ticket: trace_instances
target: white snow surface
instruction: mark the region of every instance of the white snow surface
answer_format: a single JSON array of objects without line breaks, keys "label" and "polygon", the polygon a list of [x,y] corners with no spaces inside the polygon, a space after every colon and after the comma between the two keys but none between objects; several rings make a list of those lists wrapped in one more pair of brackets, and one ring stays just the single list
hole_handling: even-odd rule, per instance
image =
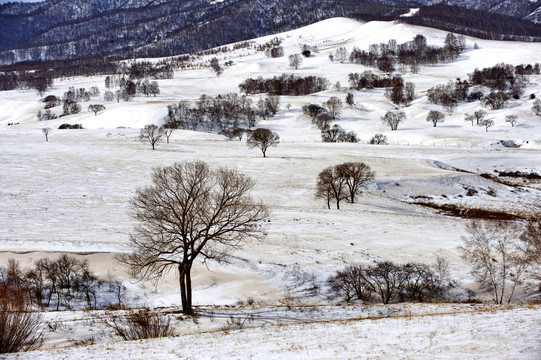
[{"label": "white snow surface", "polygon": [[[253,358],[276,359],[385,359],[389,358],[410,359],[509,359],[536,360],[541,350],[541,312],[539,307],[503,309],[476,309],[469,305],[470,310],[463,306],[444,306],[438,309],[428,305],[434,313],[416,314],[416,306],[405,309],[407,313],[393,316],[381,315],[367,318],[362,315],[364,309],[356,307],[333,312],[334,320],[318,321],[302,321],[306,314],[292,313],[299,321],[289,322],[287,318],[276,317],[273,325],[271,312],[264,314],[264,325],[252,327],[249,322],[240,329],[226,326],[212,330],[187,333],[176,337],[148,340],[114,342],[106,345],[100,344],[18,354],[10,357],[20,359],[178,359],[246,359]],[[361,315],[359,318],[342,319],[343,313]],[[325,310],[317,309],[308,309],[314,314]],[[213,319],[212,323],[224,324],[218,319]],[[192,327],[189,323],[180,325]],[[216,316],[225,314],[219,311]]]},{"label": "white snow surface", "polygon": [[[13,256],[27,266],[40,257],[68,251],[85,256],[99,275],[114,274],[129,280],[123,269],[113,261],[113,254],[124,252],[133,223],[129,216],[129,204],[137,188],[150,184],[151,169],[179,161],[206,160],[210,165],[236,168],[256,181],[253,197],[262,200],[272,210],[265,241],[247,243],[227,265],[198,265],[194,270],[194,304],[227,306],[249,298],[270,306],[289,294],[301,296],[294,284],[299,275],[323,282],[328,276],[348,263],[369,264],[376,260],[434,262],[436,255],[444,255],[450,262],[452,276],[467,284],[473,281],[458,251],[467,220],[443,215],[412,203],[419,195],[439,204],[447,203],[518,213],[539,209],[541,198],[540,184],[524,183],[517,187],[482,178],[478,174],[509,170],[541,173],[541,119],[531,111],[530,93],[541,95],[540,75],[529,76],[524,96],[498,111],[486,110],[495,125],[487,132],[464,121],[464,114],[481,109],[480,103],[462,103],[436,128],[425,121],[428,110],[444,110],[426,101],[426,89],[459,78],[466,79],[473,70],[501,63],[537,63],[541,43],[494,42],[467,37],[467,49],[455,62],[422,68],[418,74],[403,73],[405,80],[415,82],[417,96],[412,105],[403,109],[408,117],[397,131],[390,131],[379,119],[393,107],[380,90],[354,91],[356,106],[345,109],[336,123],[359,134],[360,144],[321,144],[319,134],[300,108],[307,103],[322,103],[332,96],[345,99],[349,73],[368,70],[361,65],[331,63],[327,57],[339,47],[367,49],[370,44],[396,39],[400,44],[422,33],[431,45],[442,45],[447,33],[438,30],[388,22],[361,22],[337,17],[280,35],[287,56],[270,60],[261,52],[242,50],[218,55],[220,61],[234,61],[219,78],[208,68],[177,71],[173,80],[159,80],[161,95],[119,103],[96,100],[81,105],[85,111],[90,103],[103,103],[107,109],[96,116],[88,111],[40,123],[34,115],[44,106],[33,89],[0,92],[0,246],[2,262]],[[119,342],[16,356],[23,358],[246,358],[252,356],[268,358],[411,358],[511,358],[534,359],[539,353],[540,308],[516,308],[508,310],[421,317],[271,326],[223,332],[197,332],[176,338],[126,343]],[[169,143],[159,143],[155,151],[137,139],[141,127],[149,123],[162,124],[167,105],[182,100],[194,101],[202,94],[215,95],[238,91],[238,84],[248,77],[268,77],[285,73],[325,76],[333,84],[340,82],[342,87],[303,97],[281,96],[281,109],[276,116],[257,125],[278,132],[283,142],[268,151],[267,158],[238,141],[229,141],[217,134],[177,130]],[[355,204],[341,204],[341,210],[328,210],[322,200],[313,198],[316,176],[323,168],[346,161],[365,161],[376,173],[376,180]],[[133,285],[132,305],[168,306],[179,304],[175,277],[172,273],[155,289],[151,284]],[[79,77],[58,80],[46,93],[61,96],[70,87],[98,87],[104,93],[104,77]],[[289,69],[287,54],[298,53],[303,43],[319,47],[296,71]],[[366,144],[375,133],[384,133],[391,143],[385,147]],[[62,123],[82,123],[84,130],[57,130]],[[504,122],[506,114],[519,114],[519,122],[514,128]],[[497,145],[500,140],[513,140],[522,146],[514,150]],[[40,129],[46,127],[54,128],[47,143]],[[262,44],[275,36],[255,39]],[[324,301],[324,293],[311,301]],[[469,189],[475,189],[474,196],[465,195]]]}]

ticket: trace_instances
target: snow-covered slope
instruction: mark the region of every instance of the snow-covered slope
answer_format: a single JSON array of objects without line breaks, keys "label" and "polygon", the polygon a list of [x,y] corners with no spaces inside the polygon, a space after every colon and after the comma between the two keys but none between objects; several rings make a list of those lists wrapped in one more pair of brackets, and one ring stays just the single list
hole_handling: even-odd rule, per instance
[{"label": "snow-covered slope", "polygon": [[[437,254],[450,260],[451,275],[467,284],[472,280],[458,250],[466,219],[444,216],[428,208],[412,204],[411,197],[426,196],[438,204],[443,201],[508,212],[529,211],[541,204],[541,193],[534,183],[516,187],[479,177],[481,173],[509,170],[541,173],[541,119],[531,111],[530,93],[541,95],[540,75],[529,76],[524,96],[498,111],[486,110],[496,125],[487,131],[464,121],[464,115],[482,108],[478,102],[461,104],[436,128],[426,121],[428,110],[444,110],[427,102],[426,89],[459,78],[466,79],[473,70],[503,62],[515,65],[538,62],[541,44],[484,41],[467,37],[467,49],[454,62],[421,68],[419,74],[403,73],[405,80],[415,83],[417,96],[405,111],[408,119],[393,132],[379,121],[386,111],[394,109],[382,90],[353,91],[356,105],[345,109],[336,122],[346,129],[356,131],[362,142],[355,144],[322,144],[319,133],[300,109],[306,103],[322,103],[334,95],[345,100],[349,73],[367,70],[363,65],[331,63],[327,57],[341,47],[366,49],[371,44],[395,39],[400,43],[422,33],[431,45],[441,46],[447,33],[431,29],[387,22],[360,23],[350,19],[334,18],[280,35],[287,56],[273,59],[248,48],[218,55],[220,61],[234,61],[219,78],[208,67],[177,71],[173,80],[159,80],[161,95],[119,103],[93,100],[106,106],[106,111],[96,114],[85,112],[48,121],[36,121],[36,113],[44,106],[34,90],[0,92],[0,202],[2,206],[0,245],[4,260],[13,255],[27,264],[49,252],[75,252],[85,254],[98,274],[124,272],[110,254],[122,252],[133,223],[127,212],[136,188],[149,184],[151,169],[178,161],[206,160],[209,164],[237,168],[257,182],[253,195],[269,205],[272,212],[265,241],[249,244],[235,254],[230,265],[198,265],[194,270],[194,304],[232,304],[250,297],[261,303],[275,304],[287,294],[297,296],[297,273],[322,283],[332,272],[348,263],[367,264],[377,260],[433,262]],[[257,125],[278,132],[283,142],[268,151],[267,158],[238,141],[228,141],[219,134],[177,130],[169,143],[159,143],[155,151],[137,139],[141,127],[149,123],[162,124],[167,105],[182,100],[195,101],[201,94],[215,95],[238,91],[238,84],[248,77],[268,77],[285,73],[324,76],[333,84],[340,82],[341,87],[302,97],[282,96],[278,115]],[[345,204],[341,210],[328,210],[323,202],[313,197],[317,174],[325,167],[347,161],[363,161],[376,171],[376,180],[356,204]],[[179,303],[173,273],[156,290],[151,286],[138,288],[133,304],[170,305]],[[70,87],[104,87],[104,77],[58,79],[47,93],[61,96]],[[303,43],[318,47],[318,51],[304,61],[298,70],[290,70],[287,55],[298,52]],[[366,144],[375,133],[384,133],[391,143],[385,147]],[[83,124],[84,130],[57,130],[62,123]],[[501,140],[513,140],[522,146],[514,150],[496,144]],[[504,121],[508,114],[519,114],[519,123],[512,127]],[[407,327],[403,320],[385,322],[382,328]],[[539,309],[524,311],[529,323],[539,318]],[[487,327],[496,320],[481,315],[475,321]],[[454,346],[436,334],[432,337],[441,347]],[[47,143],[40,130],[46,126],[54,129]],[[306,334],[324,332],[325,326],[303,329]],[[510,316],[510,328],[520,321],[521,314]],[[309,301],[326,301],[323,292]],[[470,327],[454,329],[465,337]],[[364,324],[355,324],[356,332],[364,332]],[[533,345],[524,350],[531,355],[536,350]],[[416,320],[415,330],[423,326],[423,320]],[[168,352],[173,345],[167,341],[163,349]],[[255,39],[263,44],[273,37]],[[440,334],[447,340],[453,332]],[[496,356],[508,354],[504,348]],[[255,104],[260,96],[251,96]],[[471,187],[474,195],[465,195]],[[283,336],[292,337],[288,329]],[[202,64],[211,57],[199,59]]]}]

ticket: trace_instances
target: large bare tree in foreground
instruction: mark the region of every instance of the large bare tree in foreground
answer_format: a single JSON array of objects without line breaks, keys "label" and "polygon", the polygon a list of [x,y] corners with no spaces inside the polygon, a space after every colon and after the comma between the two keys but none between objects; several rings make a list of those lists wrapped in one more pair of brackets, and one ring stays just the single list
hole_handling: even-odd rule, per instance
[{"label": "large bare tree in foreground", "polygon": [[265,206],[252,200],[248,194],[254,184],[252,180],[234,170],[222,168],[212,169],[204,162],[186,162],[155,169],[152,178],[152,185],[138,190],[132,204],[132,216],[138,222],[130,238],[130,245],[133,252],[120,257],[120,261],[128,265],[133,272],[144,279],[159,279],[173,268],[177,269],[179,276],[180,293],[184,314],[192,314],[192,293],[191,270],[195,259],[199,257],[204,262],[209,259],[223,260],[230,251],[238,247],[247,239],[258,239],[264,237],[260,223],[269,216]]}]

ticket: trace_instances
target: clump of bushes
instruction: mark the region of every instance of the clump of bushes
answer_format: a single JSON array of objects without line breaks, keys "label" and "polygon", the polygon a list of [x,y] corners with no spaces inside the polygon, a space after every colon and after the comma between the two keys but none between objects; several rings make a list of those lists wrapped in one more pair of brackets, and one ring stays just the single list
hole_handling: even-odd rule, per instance
[{"label": "clump of bushes", "polygon": [[111,316],[105,319],[105,324],[115,330],[116,334],[126,340],[133,340],[154,338],[167,337],[173,336],[174,334],[170,318],[163,314],[157,311],[153,311],[148,308],[144,308],[137,311],[131,311],[123,318]]},{"label": "clump of bushes", "polygon": [[17,262],[10,260],[0,273],[0,354],[33,350],[38,348],[42,344],[43,336],[41,329],[42,318],[40,314],[32,311],[32,302],[30,297],[28,285],[20,279],[21,271]]},{"label": "clump of bushes", "polygon": [[411,263],[400,265],[387,261],[378,263],[374,266],[349,265],[328,278],[327,282],[332,296],[342,297],[347,303],[354,299],[366,301],[379,301],[384,304],[392,302],[412,301],[417,302],[438,301],[446,298],[449,285],[446,281],[445,264],[441,260],[438,272],[428,265],[420,263]]},{"label": "clump of bushes", "polygon": [[83,126],[80,124],[74,124],[64,123],[59,126],[58,129],[83,129]]}]

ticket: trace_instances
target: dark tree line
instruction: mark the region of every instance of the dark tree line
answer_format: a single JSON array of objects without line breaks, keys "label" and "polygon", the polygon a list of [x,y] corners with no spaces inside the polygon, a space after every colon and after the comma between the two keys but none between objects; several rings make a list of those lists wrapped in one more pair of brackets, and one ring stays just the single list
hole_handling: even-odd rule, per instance
[{"label": "dark tree line", "polygon": [[131,79],[172,79],[174,76],[174,68],[171,60],[162,60],[157,63],[153,63],[146,61],[135,61],[131,63],[126,71],[130,78]]},{"label": "dark tree line", "polygon": [[492,89],[499,90],[508,90],[522,81],[525,80],[526,76],[537,74],[537,75],[541,73],[540,65],[537,63],[533,65],[529,64],[523,64],[515,66],[508,64],[501,63],[492,67],[480,69],[475,69],[473,73],[469,74],[472,85],[479,85],[486,86]]},{"label": "dark tree line", "polygon": [[464,7],[452,6],[441,4],[437,4],[432,6],[421,7],[419,11],[413,16],[409,17],[401,17],[399,21],[405,23],[430,27],[463,34],[483,39],[494,40],[529,41],[541,41],[541,28],[538,24],[519,18],[505,15],[498,13],[469,9]]},{"label": "dark tree line", "polygon": [[[136,61],[129,63],[118,63],[99,61],[94,62],[92,61],[83,62],[79,61],[67,62],[48,62],[37,64],[20,65],[2,68],[0,72],[0,91],[18,89],[36,89],[41,96],[47,89],[53,85],[54,78],[89,75],[121,74],[128,77],[132,81],[143,79],[172,79],[174,76],[174,68],[185,65],[183,59],[166,59],[156,63],[152,63],[144,61]],[[188,57],[188,61],[191,61],[191,57]],[[106,88],[110,88],[107,85],[106,79]],[[39,70],[43,68],[48,70]],[[113,78],[114,76],[107,77]]]},{"label": "dark tree line", "polygon": [[[350,87],[355,90],[369,89],[380,88],[388,88],[392,86],[393,82],[393,77],[389,76],[380,76],[376,74],[369,70],[367,70],[360,74],[358,73],[352,73],[348,74]],[[394,77],[402,77],[399,75]]]},{"label": "dark tree line", "polygon": [[420,65],[435,65],[442,62],[453,61],[465,48],[465,38],[461,35],[456,35],[449,33],[446,37],[443,47],[436,47],[427,45],[427,39],[422,35],[418,34],[410,41],[401,44],[397,44],[396,40],[392,39],[386,43],[374,44],[370,45],[368,51],[354,48],[349,56],[350,62],[360,64],[365,66],[378,68],[382,72],[390,73],[394,71],[397,64],[408,65],[413,72],[417,72]]},{"label": "dark tree line", "polygon": [[211,131],[216,130],[231,138],[242,137],[245,130],[249,130],[257,124],[258,118],[266,119],[274,116],[279,109],[280,98],[275,95],[269,95],[261,99],[254,105],[251,99],[244,95],[240,96],[234,93],[213,97],[202,94],[193,107],[188,101],[182,101],[177,104],[168,105],[168,113],[165,119],[166,123],[164,126],[174,128],[195,130],[200,129]]},{"label": "dark tree line", "polygon": [[[506,102],[512,99],[518,99],[523,95],[524,81],[527,76],[541,73],[540,64],[524,64],[516,66],[501,63],[491,67],[480,69],[475,69],[469,76],[469,80],[456,79],[455,81],[450,81],[446,84],[436,86],[428,89],[427,94],[428,99],[431,103],[442,105],[447,111],[451,113],[458,103],[465,101],[471,102],[480,100],[484,106],[494,109],[500,109],[504,107]],[[491,91],[487,96],[480,90],[469,92],[473,86],[481,86],[488,87]]]},{"label": "dark tree line", "polygon": [[39,71],[35,72],[19,71],[12,72],[0,72],[0,91],[3,91],[17,89],[36,89],[41,97],[47,89],[52,86],[54,82],[53,77],[53,73],[50,71]]},{"label": "dark tree line", "polygon": [[[13,45],[12,41],[23,43],[28,41],[26,48],[13,51],[0,51],[0,61],[7,62],[22,58],[33,60],[68,59],[83,56],[102,59],[113,56],[124,59],[147,57],[160,57],[212,48],[226,44],[290,30],[328,18],[340,16],[353,16],[364,20],[385,19],[393,20],[398,14],[408,11],[406,6],[376,4],[343,0],[338,1],[312,0],[300,3],[294,0],[284,0],[277,6],[273,2],[247,1],[233,1],[212,3],[163,1],[140,6],[118,2],[94,4],[95,0],[88,6],[80,5],[82,18],[73,21],[71,9],[64,2],[54,6],[44,5],[38,21],[24,13],[2,16],[0,22],[10,29],[19,29],[5,40]],[[112,10],[92,12],[96,8],[103,9],[104,5]],[[47,46],[47,52],[40,51],[42,46]],[[242,19],[242,21],[231,21],[231,19]]]},{"label": "dark tree line", "polygon": [[277,95],[287,95],[294,96],[311,94],[325,90],[328,88],[329,84],[328,80],[324,78],[315,76],[300,77],[290,74],[283,74],[282,76],[265,79],[262,77],[247,79],[239,85],[240,91],[249,94],[267,93]]},{"label": "dark tree line", "polygon": [[367,70],[362,73],[349,73],[349,83],[351,88],[356,90],[380,88],[385,88],[387,97],[396,105],[404,105],[408,106],[415,97],[415,87],[413,83],[409,82],[404,82],[403,78],[399,75],[391,76],[379,76],[368,70]]}]

